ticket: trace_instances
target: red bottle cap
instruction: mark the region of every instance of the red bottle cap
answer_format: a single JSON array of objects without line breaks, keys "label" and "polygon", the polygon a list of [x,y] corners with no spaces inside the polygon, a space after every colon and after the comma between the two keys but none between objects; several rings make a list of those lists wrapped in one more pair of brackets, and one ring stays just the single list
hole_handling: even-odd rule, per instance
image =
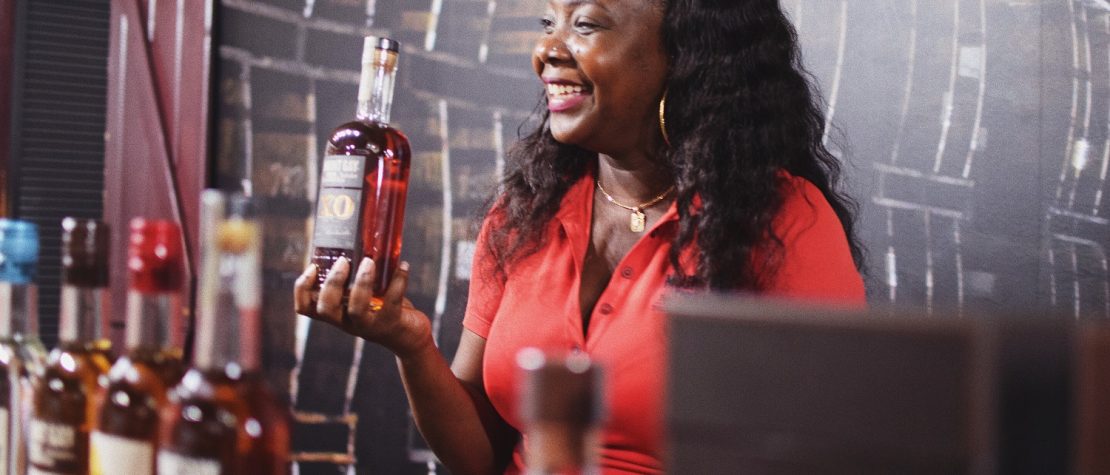
[{"label": "red bottle cap", "polygon": [[184,285],[182,235],[179,227],[175,222],[166,220],[149,220],[142,218],[134,218],[130,224],[131,231],[129,243],[128,259],[129,281],[131,290],[148,293],[180,291]]}]

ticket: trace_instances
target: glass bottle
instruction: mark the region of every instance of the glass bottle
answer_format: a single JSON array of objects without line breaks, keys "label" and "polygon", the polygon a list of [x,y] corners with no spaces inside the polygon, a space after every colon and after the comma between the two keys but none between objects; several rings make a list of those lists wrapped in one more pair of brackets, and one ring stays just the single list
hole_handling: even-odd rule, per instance
[{"label": "glass bottle", "polygon": [[356,266],[363,256],[369,256],[376,264],[373,306],[378,306],[400,260],[404,211],[409,178],[411,155],[409,142],[404,134],[389,125],[397,67],[399,43],[391,39],[378,37],[365,37],[356,119],[334,129],[329,138],[322,165],[313,240],[312,262],[318,267],[318,284],[322,284],[330,268],[339,257],[349,258]]},{"label": "glass bottle", "polygon": [[521,415],[524,426],[525,462],[527,475],[592,475],[601,473],[597,462],[600,440],[600,425],[604,415],[601,386],[602,371],[585,355],[578,352],[564,357],[550,355],[534,348],[526,348],[517,355],[517,362],[522,371],[524,384],[521,396]]},{"label": "glass bottle", "polygon": [[106,224],[93,220],[66,218],[63,222],[62,253],[62,284],[59,323],[59,344],[50,353],[41,377],[34,382],[32,413],[28,429],[29,460],[32,473],[54,473],[77,474],[89,473],[88,439],[95,417],[96,397],[99,390],[98,379],[109,370],[110,362],[95,343],[103,334],[100,326],[107,304],[109,231]]},{"label": "glass bottle", "polygon": [[0,446],[0,474],[24,474],[27,470],[26,426],[29,419],[29,399],[34,380],[41,372],[46,360],[46,350],[38,335],[37,289],[34,283],[38,262],[39,242],[37,227],[30,222],[0,218],[0,371],[4,372],[0,380]]},{"label": "glass bottle", "polygon": [[183,372],[181,322],[184,259],[182,233],[174,221],[136,219],[131,220],[128,256],[129,289],[127,302],[126,339],[127,353],[119,358],[109,371],[106,385],[99,396],[96,425],[90,439],[92,475],[128,474],[135,475],[155,473],[155,460],[159,422],[159,409],[166,405],[166,391],[178,382]]},{"label": "glass bottle", "polygon": [[201,245],[197,310],[197,327],[193,365],[169,395],[169,402],[161,412],[161,430],[157,463],[159,474],[289,474],[289,429],[290,409],[277,401],[266,385],[260,370],[261,248],[261,231],[248,199],[238,195],[227,198],[222,192],[207,190],[202,195]]}]

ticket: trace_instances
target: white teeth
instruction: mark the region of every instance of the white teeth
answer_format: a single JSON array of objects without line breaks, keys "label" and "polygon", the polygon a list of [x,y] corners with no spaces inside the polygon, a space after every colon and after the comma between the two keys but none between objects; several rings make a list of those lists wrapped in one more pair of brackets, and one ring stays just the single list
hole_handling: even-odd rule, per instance
[{"label": "white teeth", "polygon": [[581,94],[584,90],[582,86],[574,85],[548,84],[547,89],[548,94],[554,96],[558,96],[576,94]]}]

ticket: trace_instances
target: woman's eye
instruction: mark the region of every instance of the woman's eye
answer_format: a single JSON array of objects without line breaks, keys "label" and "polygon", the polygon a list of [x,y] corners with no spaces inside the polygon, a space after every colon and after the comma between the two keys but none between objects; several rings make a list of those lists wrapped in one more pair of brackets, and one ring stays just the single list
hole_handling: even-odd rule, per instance
[{"label": "woman's eye", "polygon": [[549,18],[540,18],[539,22],[544,32],[549,33],[554,30],[554,21]]},{"label": "woman's eye", "polygon": [[587,33],[595,31],[601,27],[598,24],[583,20],[580,20],[575,23],[575,28],[581,32]]}]

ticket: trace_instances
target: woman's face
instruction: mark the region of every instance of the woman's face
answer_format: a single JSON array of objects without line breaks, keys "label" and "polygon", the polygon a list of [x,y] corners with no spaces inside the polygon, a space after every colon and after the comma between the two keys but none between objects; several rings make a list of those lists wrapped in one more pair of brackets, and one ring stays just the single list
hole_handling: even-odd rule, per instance
[{"label": "woman's face", "polygon": [[652,147],[661,141],[658,120],[658,102],[662,96],[667,72],[667,62],[661,38],[662,8],[658,0],[549,0],[542,21],[543,32],[534,50],[532,61],[535,70],[545,85],[551,130],[556,140],[605,154],[617,154],[638,148]]}]

